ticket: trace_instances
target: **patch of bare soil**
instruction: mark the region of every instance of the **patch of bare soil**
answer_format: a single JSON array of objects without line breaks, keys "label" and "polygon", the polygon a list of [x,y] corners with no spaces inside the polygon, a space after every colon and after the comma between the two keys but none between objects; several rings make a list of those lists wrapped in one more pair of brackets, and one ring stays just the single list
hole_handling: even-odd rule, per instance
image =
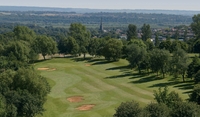
[{"label": "patch of bare soil", "polygon": [[82,111],[85,111],[90,110],[96,105],[93,104],[89,104],[87,105],[83,105],[75,109]]},{"label": "patch of bare soil", "polygon": [[73,96],[75,97],[71,97],[67,98],[68,101],[72,103],[75,102],[79,102],[83,101],[83,97],[81,96]]},{"label": "patch of bare soil", "polygon": [[85,64],[85,66],[91,66],[91,64]]},{"label": "patch of bare soil", "polygon": [[45,71],[45,70],[48,71],[53,71],[57,69],[53,68],[49,68],[43,67],[45,68],[38,68],[38,70]]}]

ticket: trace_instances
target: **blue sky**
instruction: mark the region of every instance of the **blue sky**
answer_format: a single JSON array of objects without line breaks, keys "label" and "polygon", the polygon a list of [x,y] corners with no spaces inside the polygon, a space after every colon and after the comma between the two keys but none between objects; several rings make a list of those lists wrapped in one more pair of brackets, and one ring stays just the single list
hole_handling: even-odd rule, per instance
[{"label": "blue sky", "polygon": [[200,12],[200,0],[0,0],[0,6],[30,6],[49,7],[53,7],[72,8],[82,8],[101,9],[151,9],[178,10],[199,10]]}]

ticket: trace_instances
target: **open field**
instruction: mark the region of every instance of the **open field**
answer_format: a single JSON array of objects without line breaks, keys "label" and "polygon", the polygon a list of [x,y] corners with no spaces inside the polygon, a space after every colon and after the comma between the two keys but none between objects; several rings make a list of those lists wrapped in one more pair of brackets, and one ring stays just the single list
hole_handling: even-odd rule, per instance
[{"label": "open field", "polygon": [[111,117],[115,113],[115,109],[122,102],[134,100],[139,102],[143,106],[153,101],[153,90],[156,90],[160,87],[169,86],[170,90],[174,90],[179,93],[182,98],[187,99],[193,83],[191,82],[182,83],[181,81],[174,79],[170,77],[163,79],[156,76],[156,74],[147,75],[140,75],[135,71],[128,68],[128,62],[125,60],[121,60],[118,62],[108,62],[100,58],[93,59],[89,59],[84,61],[78,59],[66,58],[53,58],[55,59],[40,62],[36,63],[34,67],[40,72],[42,76],[45,76],[52,87],[51,93],[48,95],[48,99],[45,105],[46,110],[43,115],[37,117]]}]

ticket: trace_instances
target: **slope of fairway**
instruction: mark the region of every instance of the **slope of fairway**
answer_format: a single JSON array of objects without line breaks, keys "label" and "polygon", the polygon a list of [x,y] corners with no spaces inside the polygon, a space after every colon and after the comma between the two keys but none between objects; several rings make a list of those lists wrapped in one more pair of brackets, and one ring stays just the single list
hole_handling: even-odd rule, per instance
[{"label": "slope of fairway", "polygon": [[45,111],[42,117],[110,117],[114,114],[116,106],[117,108],[121,102],[134,100],[139,102],[143,106],[153,101],[153,90],[156,90],[160,87],[169,86],[170,90],[174,90],[180,94],[184,99],[188,98],[188,92],[190,91],[192,83],[178,83],[181,81],[175,81],[169,78],[164,79],[158,78],[155,74],[147,75],[138,75],[137,72],[132,70],[128,68],[128,62],[125,60],[121,60],[117,62],[108,62],[102,59],[94,59],[82,61],[76,61],[70,58],[54,58],[54,59],[36,63],[35,68],[39,71],[42,76],[45,76],[52,87],[51,92],[48,96],[48,100],[45,104]]}]

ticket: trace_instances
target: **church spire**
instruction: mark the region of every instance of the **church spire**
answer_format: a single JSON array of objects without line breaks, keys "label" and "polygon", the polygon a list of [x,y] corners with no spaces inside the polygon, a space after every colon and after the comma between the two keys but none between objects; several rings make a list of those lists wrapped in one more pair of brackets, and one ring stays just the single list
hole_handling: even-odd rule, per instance
[{"label": "church spire", "polygon": [[102,18],[101,16],[100,28],[100,29],[98,30],[103,31],[103,27]]}]

